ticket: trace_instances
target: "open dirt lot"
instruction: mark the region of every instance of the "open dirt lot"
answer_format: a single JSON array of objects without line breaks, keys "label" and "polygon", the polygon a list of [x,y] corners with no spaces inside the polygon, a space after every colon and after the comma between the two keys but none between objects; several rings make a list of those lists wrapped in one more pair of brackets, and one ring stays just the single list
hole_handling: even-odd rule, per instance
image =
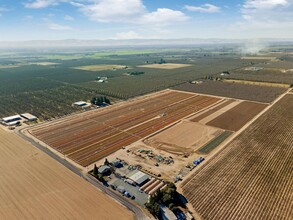
[{"label": "open dirt lot", "polygon": [[269,57],[263,56],[264,57],[258,56],[250,56],[246,57],[242,57],[240,58],[246,60],[246,59],[261,60],[274,60],[277,58],[275,57],[271,57],[267,56]]},{"label": "open dirt lot", "polygon": [[214,119],[208,122],[207,125],[208,125],[232,131],[237,131],[264,109],[268,106],[267,105],[258,103],[244,101],[237,105],[233,108],[220,115]]},{"label": "open dirt lot", "polygon": [[191,121],[194,122],[198,122],[203,119],[209,116],[218,111],[234,102],[236,100],[225,100],[218,105],[213,108],[212,108],[205,112],[192,118]]},{"label": "open dirt lot", "polygon": [[29,64],[34,65],[47,66],[54,65],[58,65],[61,63],[47,62],[34,62]]},{"label": "open dirt lot", "polygon": [[82,166],[87,166],[127,145],[139,140],[181,119],[206,108],[221,100],[219,98],[203,96],[187,93],[167,90],[158,93],[104,108],[83,113],[46,123],[44,123],[32,128],[29,132],[38,139],[71,159]]},{"label": "open dirt lot", "polygon": [[105,70],[120,69],[125,69],[126,67],[127,66],[119,65],[88,65],[90,66],[86,66],[74,67],[74,69],[82,70],[93,71],[101,71]]},{"label": "open dirt lot", "polygon": [[238,219],[263,219],[267,220],[280,219],[288,220],[293,218],[293,180],[292,176],[293,156],[293,95],[290,94],[285,96],[259,118],[235,139],[195,172],[195,173],[182,184],[183,192],[198,214],[204,219]]},{"label": "open dirt lot", "polygon": [[181,68],[191,66],[190,64],[180,64],[172,63],[168,63],[166,64],[151,64],[138,66],[138,67],[147,68],[163,69],[167,69],[168,70]]},{"label": "open dirt lot", "polygon": [[204,81],[204,83],[198,85],[189,83],[182,84],[172,88],[178,90],[191,92],[207,94],[211,95],[227,97],[240,99],[245,100],[262,102],[269,103],[273,101],[283,93],[286,91],[286,88],[270,87],[264,86],[250,85],[235,83],[229,83],[214,81],[208,80],[210,81]]},{"label": "open dirt lot", "polygon": [[22,219],[96,219],[108,219],[106,220],[119,219],[124,220],[133,219],[132,213],[79,177],[45,154],[24,141],[14,134],[5,131],[0,128],[0,198],[0,219],[7,219],[11,220]]},{"label": "open dirt lot", "polygon": [[222,130],[211,127],[197,123],[185,121],[172,127],[144,141],[153,147],[164,151],[179,155],[184,154],[189,154],[194,153],[197,149],[205,144],[222,133]]},{"label": "open dirt lot", "polygon": [[15,68],[19,67],[19,65],[0,65],[0,69],[4,69]]}]

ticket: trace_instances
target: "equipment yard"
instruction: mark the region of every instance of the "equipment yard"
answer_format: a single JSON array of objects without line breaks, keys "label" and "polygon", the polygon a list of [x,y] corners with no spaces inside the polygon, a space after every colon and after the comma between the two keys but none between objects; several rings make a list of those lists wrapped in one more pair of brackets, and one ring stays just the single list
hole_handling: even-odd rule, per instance
[{"label": "equipment yard", "polygon": [[194,208],[198,215],[205,219],[293,219],[292,196],[293,185],[292,173],[293,159],[292,155],[293,143],[293,114],[292,110],[293,106],[293,94],[287,94],[261,116],[256,120],[237,137],[220,151],[210,160],[205,165],[201,167],[191,176],[184,181],[182,185],[183,192],[189,202]]},{"label": "equipment yard", "polygon": [[101,109],[91,111],[49,122],[38,125],[28,131],[35,137],[77,163],[83,166],[87,166],[107,156],[121,148],[141,139],[183,118],[200,111],[216,103],[221,100],[220,98],[203,96],[194,94],[175,91],[165,90],[165,91],[146,96]]},{"label": "equipment yard", "polygon": [[1,219],[29,219],[104,219],[117,219],[126,220],[133,219],[133,214],[90,184],[44,153],[26,142],[11,132],[6,132],[0,128],[0,164],[1,170],[0,187],[1,191],[0,202],[0,213]]}]

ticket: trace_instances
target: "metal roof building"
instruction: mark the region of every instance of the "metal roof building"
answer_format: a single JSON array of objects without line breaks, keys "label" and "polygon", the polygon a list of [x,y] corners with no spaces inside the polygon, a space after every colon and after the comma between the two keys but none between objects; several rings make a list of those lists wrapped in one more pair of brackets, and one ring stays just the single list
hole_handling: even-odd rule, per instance
[{"label": "metal roof building", "polygon": [[10,122],[15,121],[21,120],[21,116],[19,115],[15,115],[13,116],[2,118],[2,120],[6,123]]},{"label": "metal roof building", "polygon": [[104,165],[98,168],[98,172],[102,174],[107,173],[109,170],[110,172],[110,167],[106,165]]},{"label": "metal roof building", "polygon": [[140,171],[135,171],[131,172],[131,173],[127,175],[129,179],[130,179],[136,183],[136,184],[140,186],[147,182],[150,178],[150,176]]},{"label": "metal roof building", "polygon": [[22,116],[22,117],[30,121],[34,121],[37,120],[37,117],[31,114],[27,113],[24,113],[20,115]]}]

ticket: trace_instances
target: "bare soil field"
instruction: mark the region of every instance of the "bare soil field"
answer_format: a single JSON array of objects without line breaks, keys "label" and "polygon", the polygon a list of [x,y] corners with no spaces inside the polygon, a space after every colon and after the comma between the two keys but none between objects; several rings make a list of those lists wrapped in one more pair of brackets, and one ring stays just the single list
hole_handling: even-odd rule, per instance
[{"label": "bare soil field", "polygon": [[225,101],[219,105],[215,106],[217,107],[212,108],[209,110],[191,119],[192,122],[198,122],[203,119],[211,115],[219,110],[220,110],[225,107],[234,102],[234,100],[227,100]]},{"label": "bare soil field", "polygon": [[120,69],[125,69],[128,67],[121,65],[88,65],[90,66],[86,66],[74,67],[74,69],[82,70],[93,71],[101,71],[105,70]]},{"label": "bare soil field", "polygon": [[293,114],[292,110],[293,106],[293,95],[289,94],[281,99],[271,108],[255,121],[235,139],[201,167],[189,178],[182,185],[183,193],[199,215],[204,219],[264,219],[262,220],[284,219],[288,220],[293,218],[293,180],[292,176],[293,156]]},{"label": "bare soil field", "polygon": [[198,85],[189,83],[182,84],[174,87],[172,89],[191,92],[207,94],[211,95],[227,97],[240,99],[245,100],[262,102],[269,103],[273,101],[283,93],[287,90],[282,88],[262,86],[250,85],[234,83],[227,83],[219,81],[214,81],[208,80],[210,81],[204,81],[204,83]]},{"label": "bare soil field", "polygon": [[172,127],[144,141],[149,145],[161,150],[178,155],[194,153],[197,149],[205,144],[222,133],[222,130],[197,123],[185,121]]},{"label": "bare soil field", "polygon": [[34,62],[29,64],[34,65],[47,66],[54,65],[58,65],[61,63],[49,62]]},{"label": "bare soil field", "polygon": [[0,168],[1,172],[0,185],[0,219],[7,219],[11,220],[24,219],[84,219],[104,219],[108,220],[117,219],[126,220],[133,219],[132,213],[82,179],[42,152],[38,150],[11,132],[6,132],[0,128]]},{"label": "bare soil field", "polygon": [[246,60],[246,59],[261,60],[275,60],[276,58],[277,57],[262,56],[245,56],[247,57],[242,57],[240,58]]},{"label": "bare soil field", "polygon": [[168,63],[166,64],[151,64],[138,66],[138,67],[147,68],[163,69],[171,70],[172,69],[176,69],[186,67],[192,66],[189,64],[180,64],[172,63]]},{"label": "bare soil field", "polygon": [[264,109],[268,106],[267,105],[258,103],[244,101],[237,105],[233,108],[220,115],[216,118],[208,122],[207,125],[217,127],[225,130],[236,131],[237,131],[242,127],[248,122],[251,120]]},{"label": "bare soil field", "polygon": [[0,69],[4,69],[15,68],[19,67],[19,65],[0,65]]},{"label": "bare soil field", "polygon": [[125,146],[126,146],[151,134],[181,119],[206,108],[221,100],[219,98],[203,96],[187,93],[168,90],[140,99],[128,101],[119,105],[115,105],[108,107],[83,113],[46,123],[44,123],[32,128],[29,132],[38,139],[71,159],[82,166],[87,166]]}]

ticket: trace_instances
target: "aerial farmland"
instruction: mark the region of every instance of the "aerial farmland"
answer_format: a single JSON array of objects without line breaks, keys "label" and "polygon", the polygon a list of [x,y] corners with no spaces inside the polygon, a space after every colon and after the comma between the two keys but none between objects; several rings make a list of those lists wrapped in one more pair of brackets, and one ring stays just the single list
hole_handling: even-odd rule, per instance
[{"label": "aerial farmland", "polygon": [[293,96],[289,94],[285,96],[267,111],[250,126],[217,154],[204,166],[183,182],[182,186],[183,192],[197,213],[204,219],[248,219],[252,218],[263,219],[290,219],[293,217],[292,208],[292,174],[290,170],[292,166],[293,133],[293,116],[291,110],[293,106]]},{"label": "aerial farmland", "polygon": [[124,207],[113,201],[113,199],[107,196],[98,190],[93,186],[42,152],[13,133],[9,133],[0,128],[0,163],[1,171],[0,186],[1,190],[0,203],[0,213],[1,219],[91,219],[96,218],[98,211],[100,219],[124,219],[126,220],[133,219],[133,214]]}]

